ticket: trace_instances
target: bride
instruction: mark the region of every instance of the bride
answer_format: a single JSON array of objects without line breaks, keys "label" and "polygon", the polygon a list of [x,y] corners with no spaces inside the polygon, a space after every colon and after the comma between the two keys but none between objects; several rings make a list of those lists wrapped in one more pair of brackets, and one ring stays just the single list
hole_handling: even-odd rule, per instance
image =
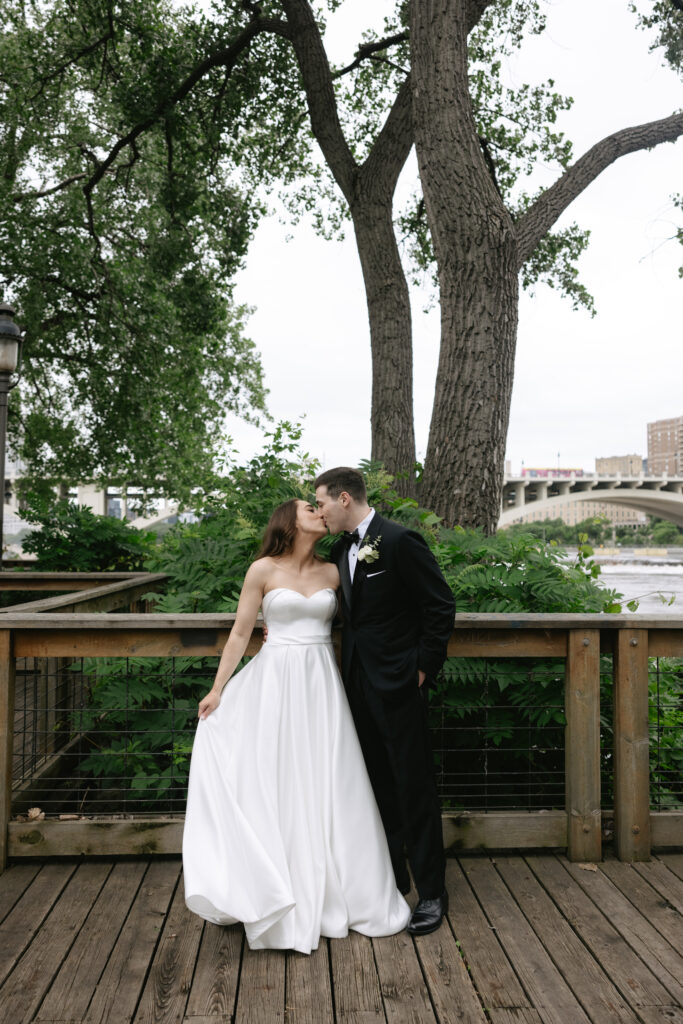
[{"label": "bride", "polygon": [[[190,911],[221,926],[242,921],[251,949],[288,948],[309,953],[318,946],[320,936],[345,937],[350,928],[372,937],[400,932],[410,920],[410,909],[397,888],[385,836],[334,655],[330,636],[339,578],[336,566],[318,559],[313,547],[327,531],[318,509],[302,500],[291,500],[278,507],[270,518],[259,554],[246,575],[233,628],[221,658],[213,687],[199,704],[199,720],[192,756],[183,844],[185,899]],[[269,630],[267,644],[239,673],[233,675],[250,638],[260,607]]]}]

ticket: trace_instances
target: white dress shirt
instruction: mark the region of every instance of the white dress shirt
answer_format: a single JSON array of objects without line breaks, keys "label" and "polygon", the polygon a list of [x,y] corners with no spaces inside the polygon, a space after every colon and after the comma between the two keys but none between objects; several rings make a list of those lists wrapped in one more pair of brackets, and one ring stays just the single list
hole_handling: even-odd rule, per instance
[{"label": "white dress shirt", "polygon": [[371,508],[369,513],[356,527],[359,535],[359,539],[357,543],[355,542],[350,545],[348,551],[348,563],[351,582],[353,580],[358,557],[358,553],[363,543],[364,536],[375,513],[374,508]]}]

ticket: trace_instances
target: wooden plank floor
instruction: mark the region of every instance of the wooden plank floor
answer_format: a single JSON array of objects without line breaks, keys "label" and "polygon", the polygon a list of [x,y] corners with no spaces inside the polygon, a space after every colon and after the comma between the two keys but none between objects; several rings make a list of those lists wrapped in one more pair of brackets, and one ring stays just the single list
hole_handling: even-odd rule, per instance
[{"label": "wooden plank floor", "polygon": [[471,856],[448,861],[449,921],[437,932],[414,941],[406,934],[373,940],[354,933],[344,940],[323,940],[312,956],[274,951],[251,952],[246,945],[241,927],[221,928],[203,922],[186,910],[178,859],[29,863],[14,864],[0,878],[0,1024],[328,1024],[628,1024],[683,1024],[683,854],[670,853],[633,867],[609,857],[600,866],[570,864],[562,855]]}]

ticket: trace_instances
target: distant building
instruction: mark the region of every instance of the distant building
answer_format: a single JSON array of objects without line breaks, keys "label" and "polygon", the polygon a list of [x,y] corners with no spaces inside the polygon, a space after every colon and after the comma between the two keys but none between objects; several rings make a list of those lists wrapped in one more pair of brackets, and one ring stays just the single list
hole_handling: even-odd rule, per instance
[{"label": "distant building", "polygon": [[647,424],[648,442],[648,472],[653,475],[666,474],[670,476],[683,476],[683,416],[671,418],[660,420]]},{"label": "distant building", "polygon": [[597,474],[602,475],[613,476],[618,474],[631,477],[639,476],[644,470],[642,455],[632,454],[622,456],[596,457],[595,462],[595,469]]}]

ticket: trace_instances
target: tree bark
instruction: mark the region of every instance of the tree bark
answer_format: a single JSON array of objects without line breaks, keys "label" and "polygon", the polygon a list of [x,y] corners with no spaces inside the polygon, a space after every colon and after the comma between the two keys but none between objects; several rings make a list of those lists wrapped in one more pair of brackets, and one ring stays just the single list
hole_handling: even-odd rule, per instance
[{"label": "tree bark", "polygon": [[396,481],[397,490],[404,495],[412,495],[414,491],[415,442],[413,424],[413,374],[411,314],[409,293],[394,233],[391,196],[379,197],[369,195],[355,202],[352,207],[352,215],[367,297],[373,366],[371,416],[372,438],[371,458],[384,463],[389,471],[398,475]]},{"label": "tree bark", "polygon": [[427,216],[438,266],[441,303],[441,349],[421,497],[422,503],[436,511],[447,523],[482,527],[487,534],[495,532],[500,513],[504,458],[513,377],[518,305],[517,251],[512,221],[498,194],[482,153],[471,107],[467,75],[467,35],[473,19],[471,7],[462,0],[412,0],[411,29],[414,134]]},{"label": "tree bark", "polygon": [[409,291],[396,240],[393,218],[393,198],[398,178],[413,145],[410,80],[406,79],[401,86],[384,125],[357,176],[355,197],[349,199],[367,296],[371,341],[373,372],[371,415],[372,439],[371,458],[382,462],[396,477],[396,489],[405,496],[414,496],[416,456],[414,430],[412,321]]},{"label": "tree bark", "polygon": [[411,101],[409,80],[402,85],[383,127],[363,165],[355,162],[339,122],[330,67],[320,34],[308,0],[282,0],[306,93],[312,129],[327,163],[348,204],[353,222],[366,291],[370,329],[372,359],[371,456],[397,476],[397,490],[407,496],[414,492],[415,451],[413,397],[412,330],[409,292],[393,228],[392,205],[396,182],[412,146]]}]

